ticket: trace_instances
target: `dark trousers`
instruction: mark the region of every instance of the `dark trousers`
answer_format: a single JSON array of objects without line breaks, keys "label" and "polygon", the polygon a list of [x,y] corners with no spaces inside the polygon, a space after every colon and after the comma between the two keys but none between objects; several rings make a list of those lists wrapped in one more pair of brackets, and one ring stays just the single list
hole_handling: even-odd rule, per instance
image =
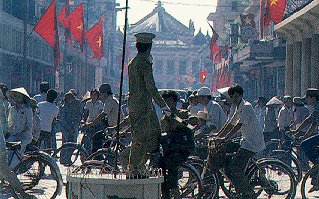
[{"label": "dark trousers", "polygon": [[221,168],[225,168],[226,175],[227,175],[234,185],[237,193],[242,193],[244,194],[251,191],[253,187],[250,184],[245,172],[246,167],[249,160],[255,153],[251,151],[244,149],[240,148],[240,145],[238,140],[234,141],[230,141],[226,143],[219,149],[217,153],[213,154],[210,153],[208,157],[208,164],[211,169],[215,171]]},{"label": "dark trousers", "polygon": [[319,134],[310,137],[304,140],[301,144],[299,149],[303,151],[307,156],[310,161],[314,164],[315,164],[319,163],[319,151],[315,149],[314,148],[314,147],[319,146]]},{"label": "dark trousers", "polygon": [[52,136],[51,134],[53,133],[41,130],[39,139],[38,144],[39,147],[45,149],[47,149],[52,147]]}]

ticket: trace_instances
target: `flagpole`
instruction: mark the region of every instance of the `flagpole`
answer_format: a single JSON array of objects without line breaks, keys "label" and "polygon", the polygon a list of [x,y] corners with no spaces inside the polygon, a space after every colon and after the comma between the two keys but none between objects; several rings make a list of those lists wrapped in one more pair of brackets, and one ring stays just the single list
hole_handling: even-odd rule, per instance
[{"label": "flagpole", "polygon": [[[88,77],[88,72],[87,74],[88,70],[88,45],[86,39],[84,39],[85,51],[85,78],[84,85],[85,83],[84,87],[90,86],[91,85],[87,85],[86,81]],[[86,6],[87,10],[86,8],[86,28],[87,26],[86,30],[88,30],[89,26],[89,14],[88,16],[89,10],[89,1],[87,1]],[[87,89],[85,87],[84,93]],[[85,28],[84,25],[83,28]],[[83,35],[82,36],[83,38]],[[82,40],[83,42],[83,39]]]},{"label": "flagpole", "polygon": [[[125,21],[123,39],[122,57],[120,83],[119,103],[118,112],[117,124],[116,131],[117,131],[116,138],[117,145],[116,150],[115,158],[116,162],[116,167],[114,168],[117,168],[118,162],[119,144],[120,128],[119,129],[120,122],[121,110],[122,98],[124,73],[125,58],[126,46],[126,39],[127,31],[128,19],[127,15],[128,11],[128,0],[126,0],[125,11]],[[114,172],[114,176],[116,179],[116,172]]]}]

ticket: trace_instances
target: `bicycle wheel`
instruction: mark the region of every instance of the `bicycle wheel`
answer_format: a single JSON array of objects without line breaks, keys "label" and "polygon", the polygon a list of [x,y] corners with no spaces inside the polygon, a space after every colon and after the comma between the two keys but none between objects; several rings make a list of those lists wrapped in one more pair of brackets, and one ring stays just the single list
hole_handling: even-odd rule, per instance
[{"label": "bicycle wheel", "polygon": [[202,184],[202,198],[207,199],[218,198],[219,190],[219,182],[215,172],[214,174],[211,170],[207,169],[209,168],[204,168],[201,174]]},{"label": "bicycle wheel", "polygon": [[86,161],[81,165],[74,168],[71,172],[71,173],[76,174],[86,174],[93,173],[98,174],[105,173],[109,173],[115,170],[114,169],[112,166],[111,166],[107,164],[103,161],[95,160],[89,160],[87,161]]},{"label": "bicycle wheel", "polygon": [[296,177],[295,178],[294,173],[291,168],[284,163],[278,160],[270,159],[265,159],[258,162],[257,161],[256,166],[252,167],[248,174],[249,180],[250,178],[250,183],[254,186],[254,190],[258,196],[262,194],[263,196],[270,197],[279,198],[294,199],[296,194],[296,190],[297,182],[295,181]]},{"label": "bicycle wheel", "polygon": [[102,148],[90,155],[87,159],[88,160],[102,160],[109,165],[113,167],[117,166],[116,165],[116,153],[114,151],[107,148]]},{"label": "bicycle wheel", "polygon": [[199,173],[198,172],[193,166],[187,163],[183,163],[179,169],[178,172],[178,182],[180,198],[200,198],[202,193],[202,184]]},{"label": "bicycle wheel", "polygon": [[24,156],[21,162],[12,170],[16,173],[18,178],[27,192],[30,194],[34,195],[38,198],[55,198],[61,192],[62,188],[62,179],[60,171],[58,167],[55,162],[49,159],[48,155],[45,156],[40,153],[32,154],[28,154]]},{"label": "bicycle wheel", "polygon": [[[76,165],[74,166],[80,165],[86,160],[89,155],[87,151],[84,147],[79,144],[74,143],[70,142],[71,143],[65,143],[60,147],[56,150],[54,152],[53,157],[59,159],[61,164],[67,166]],[[61,159],[61,156],[64,157],[62,156],[67,157]]]},{"label": "bicycle wheel", "polygon": [[311,198],[315,198],[319,196],[319,189],[314,189],[316,188],[312,186],[315,185],[319,185],[319,164],[313,166],[305,175],[302,181],[301,186],[301,190],[302,198],[305,199]]},{"label": "bicycle wheel", "polygon": [[286,152],[282,150],[274,150],[269,156],[279,160],[283,162],[292,168],[296,177],[296,181],[299,183],[302,179],[302,172],[301,165],[299,161],[296,157],[291,154],[289,154]]}]

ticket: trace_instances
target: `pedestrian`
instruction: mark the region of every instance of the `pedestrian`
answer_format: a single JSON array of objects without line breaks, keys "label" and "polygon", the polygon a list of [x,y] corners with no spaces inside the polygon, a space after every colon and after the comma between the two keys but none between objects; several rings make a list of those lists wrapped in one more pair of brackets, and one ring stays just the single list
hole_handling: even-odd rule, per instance
[{"label": "pedestrian", "polygon": [[191,114],[195,115],[199,112],[197,111],[202,111],[204,110],[204,106],[200,103],[199,102],[199,97],[197,95],[197,90],[196,90],[194,91],[193,91],[191,95],[188,97],[189,105],[187,108],[187,109]]},{"label": "pedestrian", "polygon": [[264,125],[263,130],[265,141],[266,143],[272,139],[279,139],[281,138],[279,132],[277,122],[277,116],[276,111],[278,108],[279,107],[283,105],[283,102],[276,97],[271,98],[266,104],[266,108]]},{"label": "pedestrian", "polygon": [[283,98],[283,102],[284,104],[280,110],[278,116],[278,127],[280,132],[282,133],[281,137],[283,137],[284,133],[287,131],[289,131],[291,124],[292,126],[293,120],[293,100],[291,96],[284,96]]},{"label": "pedestrian", "polygon": [[38,106],[37,103],[35,99],[31,98],[29,103],[31,108],[32,108],[33,115],[33,119],[32,136],[32,140],[31,144],[33,145],[37,145],[38,141],[39,140],[41,131],[40,120],[39,113],[38,115],[37,110]]},{"label": "pedestrian", "polygon": [[[122,153],[126,155],[124,159],[125,159],[129,153],[129,169],[133,176],[142,175],[146,172],[145,164],[147,160],[147,153],[159,152],[159,138],[161,134],[160,126],[153,104],[153,100],[165,113],[169,114],[170,109],[160,95],[156,87],[152,71],[152,56],[150,53],[152,45],[152,40],[156,36],[151,33],[139,33],[134,35],[136,38],[136,46],[138,53],[128,65],[129,91],[128,107],[129,119],[131,125],[132,143],[131,147]],[[130,153],[126,152],[130,149]]]},{"label": "pedestrian", "polygon": [[[309,111],[304,105],[304,103],[301,97],[295,97],[293,98],[294,110],[294,122],[293,129],[297,129],[302,123],[309,115]],[[306,132],[306,129],[301,129],[301,131]]]},{"label": "pedestrian", "polygon": [[[98,98],[99,98],[99,91],[96,89],[94,89],[90,91],[90,98],[85,104],[84,109],[83,118],[81,123],[89,123],[95,119],[103,110],[104,105],[103,104]],[[86,133],[86,137],[84,139],[84,147],[90,154],[92,150],[92,138],[94,134],[95,133],[103,129],[101,122],[97,123],[97,124],[85,129]]]},{"label": "pedestrian", "polygon": [[[60,115],[59,119],[62,135],[62,145],[67,142],[76,142],[78,134],[80,122],[82,118],[82,109],[81,102],[75,98],[74,94],[70,92],[67,92],[64,97],[63,102],[60,108]],[[71,158],[73,152],[72,149],[61,150],[60,164],[68,165],[72,163]]]},{"label": "pedestrian", "polygon": [[216,132],[220,130],[223,126],[225,123],[227,118],[225,113],[221,107],[218,103],[212,100],[211,91],[208,87],[202,87],[198,90],[197,95],[199,97],[199,101],[204,107],[204,112],[205,110],[208,114],[208,117],[207,126],[211,126],[214,128],[214,132]]},{"label": "pedestrian", "polygon": [[266,107],[267,99],[265,97],[261,97],[261,95],[256,102],[257,104],[254,109],[258,120],[262,129],[263,129],[265,120]]},{"label": "pedestrian", "polygon": [[41,82],[40,85],[40,93],[38,94],[33,97],[36,101],[38,103],[44,101],[46,101],[47,96],[47,92],[50,88],[49,83],[44,81],[45,82]]},{"label": "pedestrian", "polygon": [[38,107],[37,111],[39,115],[40,119],[40,125],[41,131],[39,140],[38,145],[41,148],[46,149],[50,149],[54,145],[52,137],[52,132],[53,124],[56,123],[58,116],[59,112],[59,108],[54,104],[54,102],[57,97],[57,93],[55,90],[51,89],[47,91],[47,96],[46,100],[38,103]]},{"label": "pedestrian", "polygon": [[[12,99],[13,103],[10,108],[8,118],[9,136],[6,141],[16,142],[21,141],[21,148],[18,152],[22,155],[24,154],[26,147],[32,140],[33,117],[32,109],[29,104],[30,97],[25,88],[22,87],[18,88],[12,89],[7,92],[8,98]],[[11,163],[9,167],[13,168],[19,163],[19,159],[14,155]],[[10,153],[9,157],[12,155]]]},{"label": "pedestrian", "polygon": [[9,89],[8,88],[6,84],[2,83],[0,83],[0,87],[2,94],[1,93],[0,97],[3,103],[5,108],[6,116],[8,117],[9,110],[10,106],[10,103],[8,99],[6,94]]},{"label": "pedestrian", "polygon": [[21,197],[27,199],[32,198],[36,198],[26,193],[21,185],[21,183],[14,172],[12,172],[7,159],[7,153],[4,136],[5,132],[8,132],[8,125],[7,116],[5,110],[4,99],[7,99],[6,98],[3,94],[3,92],[0,92],[0,168],[1,166],[0,173],[1,179],[4,180],[9,183],[14,190],[21,194]]}]

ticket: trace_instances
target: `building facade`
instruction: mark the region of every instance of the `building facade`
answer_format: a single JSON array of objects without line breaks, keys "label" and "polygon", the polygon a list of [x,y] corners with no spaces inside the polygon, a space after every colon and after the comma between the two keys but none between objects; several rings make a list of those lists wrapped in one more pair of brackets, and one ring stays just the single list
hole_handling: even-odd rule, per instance
[{"label": "building facade", "polygon": [[[159,1],[153,11],[135,24],[129,27],[128,36],[128,43],[130,47],[130,51],[129,56],[132,57],[136,54],[134,33],[143,32],[149,32],[153,33],[157,36],[154,40],[152,49],[153,61],[153,71],[156,84],[158,88],[192,89],[197,89],[202,86],[211,86],[210,77],[212,74],[212,63],[209,57],[209,36],[205,35],[200,31],[194,36],[194,24],[191,20],[188,27],[184,25],[164,10],[164,5]],[[199,82],[200,75],[200,71],[206,69],[208,73],[205,83]]]},{"label": "building facade", "polygon": [[296,96],[304,96],[307,88],[311,87],[315,88],[319,88],[319,21],[318,23],[319,15],[319,1],[303,1],[302,6],[295,12],[290,15],[280,23],[275,26],[275,32],[286,39],[286,59],[285,68],[286,72],[285,79],[286,80],[285,87],[285,94]]}]

